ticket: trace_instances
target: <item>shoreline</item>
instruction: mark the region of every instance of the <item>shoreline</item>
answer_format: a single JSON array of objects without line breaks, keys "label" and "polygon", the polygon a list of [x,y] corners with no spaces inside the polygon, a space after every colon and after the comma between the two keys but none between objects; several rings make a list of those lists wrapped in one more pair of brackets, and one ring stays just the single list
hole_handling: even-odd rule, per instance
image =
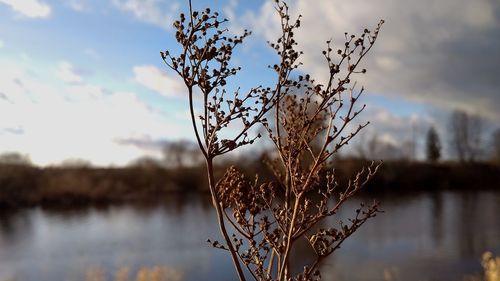
[{"label": "shoreline", "polygon": [[[0,207],[60,206],[89,205],[103,205],[125,203],[135,203],[160,202],[172,196],[183,197],[189,194],[208,194],[204,167],[195,167],[172,169],[157,167],[94,168],[88,167],[55,167],[45,168],[17,165],[0,165]],[[486,163],[465,164],[447,163],[399,162],[385,162],[376,175],[360,193],[369,195],[412,192],[419,191],[463,190],[495,190],[500,188],[500,166]],[[370,162],[359,160],[339,160],[334,165],[340,186],[347,183],[350,177]],[[272,177],[263,164],[251,163],[241,169],[249,175],[257,173],[264,179]],[[222,174],[224,167],[219,167],[218,174]]]}]

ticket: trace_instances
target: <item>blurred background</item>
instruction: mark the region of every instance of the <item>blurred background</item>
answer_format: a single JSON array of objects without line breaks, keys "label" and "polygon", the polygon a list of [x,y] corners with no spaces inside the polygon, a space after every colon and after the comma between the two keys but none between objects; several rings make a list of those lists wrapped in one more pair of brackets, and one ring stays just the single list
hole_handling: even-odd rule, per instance
[{"label": "blurred background", "polygon": [[[172,25],[178,14],[187,10],[187,0],[0,0],[0,281],[123,280],[163,275],[173,280],[235,280],[230,258],[224,253],[212,248],[204,241],[219,237],[214,213],[207,195],[204,166],[195,144],[182,81],[163,65],[159,51],[178,51]],[[324,82],[329,70],[321,53],[327,40],[343,45],[344,32],[360,34],[364,28],[373,29],[381,18],[386,21],[375,46],[362,65],[369,72],[354,78],[367,89],[359,102],[368,106],[356,123],[372,122],[350,145],[343,148],[332,162],[342,183],[372,160],[385,160],[382,169],[366,188],[334,221],[347,217],[359,203],[378,198],[385,212],[365,225],[347,241],[341,249],[322,266],[324,280],[488,280],[481,262],[483,253],[490,251],[498,257],[500,250],[500,3],[496,0],[431,0],[325,1],[290,0],[290,11],[293,16],[303,15],[302,26],[296,37],[303,54],[303,71]],[[234,56],[234,64],[243,67],[239,77],[228,82],[228,90],[247,89],[257,85],[273,85],[275,78],[267,66],[278,62],[267,42],[278,38],[280,25],[271,1],[195,0],[194,9],[210,7],[229,19],[228,28],[235,35],[248,28],[254,32]],[[234,162],[249,174],[270,175],[261,161],[270,154],[266,141],[258,145],[246,147],[217,162],[218,174]],[[304,257],[298,250],[297,263]]]}]

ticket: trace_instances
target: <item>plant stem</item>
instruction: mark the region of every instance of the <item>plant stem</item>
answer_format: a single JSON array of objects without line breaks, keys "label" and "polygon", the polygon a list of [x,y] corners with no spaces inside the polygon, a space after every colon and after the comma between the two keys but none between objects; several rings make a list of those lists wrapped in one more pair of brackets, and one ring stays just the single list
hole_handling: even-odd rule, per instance
[{"label": "plant stem", "polygon": [[219,228],[221,233],[223,236],[228,247],[229,252],[230,252],[233,263],[237,271],[238,276],[240,281],[246,281],[244,274],[235,249],[229,236],[226,229],[224,220],[223,216],[222,207],[219,203],[220,201],[216,192],[215,188],[215,184],[213,164],[213,159],[207,156],[206,161],[207,170],[208,174],[209,186],[212,198],[213,205],[216,210]]},{"label": "plant stem", "polygon": [[285,251],[283,257],[283,261],[281,267],[281,273],[280,271],[279,276],[278,280],[286,280],[287,275],[288,267],[290,252],[292,244],[293,229],[295,228],[295,222],[303,192],[300,192],[296,198],[295,199],[293,214],[290,223],[287,236],[287,241]]}]

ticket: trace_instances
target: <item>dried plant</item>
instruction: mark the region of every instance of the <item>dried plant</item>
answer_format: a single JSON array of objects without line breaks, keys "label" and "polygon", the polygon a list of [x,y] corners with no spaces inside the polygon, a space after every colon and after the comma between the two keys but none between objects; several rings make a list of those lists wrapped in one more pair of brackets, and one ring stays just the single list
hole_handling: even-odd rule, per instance
[{"label": "dried plant", "polygon": [[[340,49],[334,51],[332,42],[328,41],[323,52],[329,77],[328,82],[323,85],[299,71],[301,52],[296,50],[297,44],[293,34],[300,25],[300,18],[291,21],[287,4],[276,0],[276,10],[281,20],[281,35],[276,42],[268,42],[280,58],[280,63],[269,67],[276,73],[276,85],[272,87],[257,86],[242,94],[239,89],[229,95],[226,89],[227,80],[238,73],[240,67],[231,67],[230,62],[234,50],[251,33],[245,30],[241,36],[230,36],[227,29],[222,26],[228,21],[209,9],[201,12],[194,11],[189,0],[189,15],[181,14],[179,20],[174,23],[176,38],[183,50],[176,56],[167,51],[160,53],[164,62],[182,78],[187,89],[192,123],[199,147],[205,158],[211,195],[223,241],[208,241],[215,247],[230,252],[239,280],[317,280],[321,278],[319,267],[321,261],[331,254],[364,223],[379,212],[377,202],[357,209],[353,218],[346,222],[340,221],[337,227],[317,228],[327,218],[336,215],[343,203],[357,193],[376,172],[380,164],[373,164],[358,172],[345,188],[340,188],[335,179],[335,171],[329,168],[329,160],[369,123],[362,124],[348,133],[349,125],[366,108],[355,106],[364,89],[357,90],[352,76],[367,70],[358,70],[359,63],[374,45],[383,21],[372,31],[367,29],[359,36],[345,34],[345,42]],[[235,167],[231,167],[217,182],[214,176],[213,159],[255,141],[260,135],[252,136],[252,128],[259,124],[263,125],[276,150],[276,157],[267,161],[276,178],[272,181],[262,181],[257,177],[249,179]],[[305,239],[316,257],[313,263],[306,265],[298,273],[290,266],[291,252],[298,239]],[[195,112],[201,107],[201,115]]]},{"label": "dried plant", "polygon": [[[114,273],[114,278],[109,280],[119,281],[134,281],[132,280],[141,281],[182,281],[184,278],[183,273],[171,267],[165,266],[155,266],[153,267],[142,267],[137,271],[135,279],[130,277],[132,276],[131,271],[129,267],[121,267]],[[104,269],[100,267],[96,267],[88,269],[86,276],[86,281],[104,281],[108,280],[105,276],[107,275]]]},{"label": "dried plant", "polygon": [[466,276],[463,280],[466,281],[500,281],[500,257],[496,256],[491,252],[487,251],[487,252],[483,253],[481,263],[484,271],[483,276],[479,275]]},{"label": "dried plant", "polygon": [[496,257],[490,252],[485,252],[482,257],[482,261],[481,263],[484,269],[485,280],[488,281],[500,281],[500,257]]}]

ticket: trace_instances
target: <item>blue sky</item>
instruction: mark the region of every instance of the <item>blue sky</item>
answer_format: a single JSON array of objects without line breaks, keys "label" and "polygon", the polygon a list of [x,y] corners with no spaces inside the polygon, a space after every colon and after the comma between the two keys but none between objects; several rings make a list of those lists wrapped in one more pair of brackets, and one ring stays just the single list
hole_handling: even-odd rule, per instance
[{"label": "blue sky", "polygon": [[[0,152],[16,151],[28,155],[36,165],[59,164],[66,159],[79,158],[88,160],[98,165],[123,165],[143,155],[161,157],[161,143],[167,140],[193,139],[186,113],[186,103],[181,81],[164,67],[159,55],[161,50],[177,50],[171,23],[181,11],[186,11],[186,1],[162,0],[0,0]],[[367,74],[358,80],[368,89],[364,100],[369,108],[363,118],[372,120],[374,124],[366,133],[379,135],[383,140],[399,145],[408,137],[408,127],[415,125],[423,130],[432,125],[445,129],[444,114],[456,108],[482,114],[491,124],[500,121],[500,84],[498,77],[500,38],[500,4],[493,0],[400,1],[396,0],[360,1],[318,1],[294,0],[289,2],[292,14],[304,15],[303,30],[296,36],[305,54],[302,59],[305,71],[320,79],[325,76],[320,59],[322,43],[331,38],[338,42],[344,31],[357,32],[374,25],[383,17],[387,22],[375,47],[366,62]],[[277,24],[272,1],[194,1],[195,10],[210,7],[223,13],[231,20],[229,28],[237,32],[247,28],[255,32],[235,57],[235,63],[244,67],[241,75],[230,88],[237,84],[245,88],[258,84],[270,84],[273,80],[272,73],[265,67],[276,59],[264,43],[277,35]],[[152,144],[148,146],[132,145],[138,142]]]}]

